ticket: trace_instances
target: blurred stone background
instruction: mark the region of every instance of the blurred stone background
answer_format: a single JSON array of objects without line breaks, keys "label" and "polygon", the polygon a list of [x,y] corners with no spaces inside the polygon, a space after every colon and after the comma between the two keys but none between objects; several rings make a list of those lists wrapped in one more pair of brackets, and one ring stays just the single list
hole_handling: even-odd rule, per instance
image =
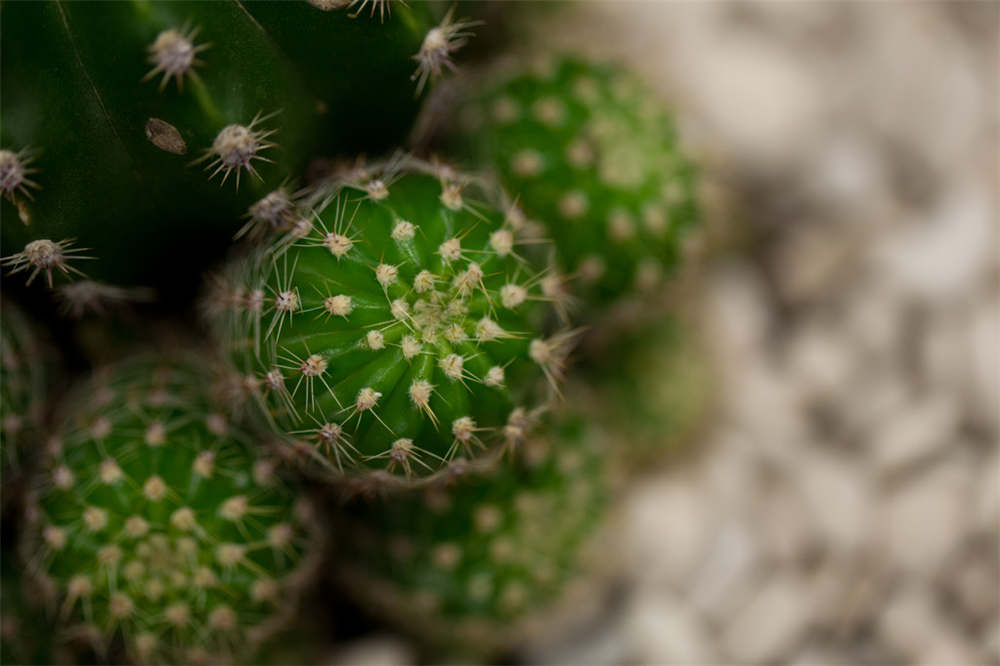
[{"label": "blurred stone background", "polygon": [[[621,502],[614,600],[577,630],[521,651],[528,662],[627,664],[976,664],[1000,661],[1000,458],[998,452],[1000,349],[998,210],[998,107],[1000,4],[993,2],[588,2],[546,12],[523,40],[628,61],[676,107],[685,141],[703,164],[706,216],[694,303],[717,375],[718,396],[695,456],[643,478]],[[345,660],[404,663],[411,658],[405,644],[377,641],[359,645]]]}]

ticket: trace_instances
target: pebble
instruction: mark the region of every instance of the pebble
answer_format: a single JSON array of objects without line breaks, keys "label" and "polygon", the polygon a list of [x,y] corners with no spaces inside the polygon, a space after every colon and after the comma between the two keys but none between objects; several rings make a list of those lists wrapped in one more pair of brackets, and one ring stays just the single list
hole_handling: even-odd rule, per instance
[{"label": "pebble", "polygon": [[736,613],[723,635],[723,643],[729,656],[737,663],[755,663],[774,662],[789,651],[802,636],[811,623],[811,603],[806,594],[806,589],[798,579],[787,575],[775,575],[763,585],[746,606]]},{"label": "pebble", "polygon": [[926,577],[935,575],[947,557],[959,544],[961,535],[966,531],[968,524],[972,475],[963,461],[950,461],[940,464],[910,480],[889,495],[879,507],[879,534],[885,548],[882,552],[889,563],[904,572]]},{"label": "pebble", "polygon": [[955,398],[950,394],[939,392],[925,397],[885,416],[883,421],[872,435],[871,452],[873,464],[883,473],[892,473],[951,446],[956,428],[959,422],[959,409]]},{"label": "pebble", "polygon": [[626,631],[632,650],[627,663],[652,664],[695,664],[714,663],[719,659],[714,650],[709,633],[703,622],[683,600],[664,594],[640,594],[629,611]]}]

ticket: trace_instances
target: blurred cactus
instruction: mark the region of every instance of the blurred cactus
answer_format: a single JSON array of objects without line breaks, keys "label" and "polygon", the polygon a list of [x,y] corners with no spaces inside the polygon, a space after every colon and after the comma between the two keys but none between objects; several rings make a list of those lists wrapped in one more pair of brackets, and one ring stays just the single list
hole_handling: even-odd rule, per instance
[{"label": "blurred cactus", "polygon": [[658,98],[630,72],[618,66],[588,63],[571,57],[538,59],[531,67],[518,67],[495,78],[461,106],[459,115],[460,147],[482,164],[497,170],[505,187],[516,196],[526,215],[543,223],[553,239],[562,270],[575,281],[573,285],[589,309],[617,301],[625,295],[655,288],[677,263],[683,234],[696,220],[693,165],[682,152],[671,117]]},{"label": "blurred cactus", "polygon": [[253,441],[229,423],[207,398],[203,361],[197,358],[140,358],[100,373],[82,388],[71,404],[65,426],[49,443],[48,458],[37,480],[35,501],[29,506],[26,562],[64,624],[61,632],[88,634],[102,650],[120,635],[133,659],[144,662],[180,663],[215,662],[244,657],[293,611],[295,590],[302,585],[317,554],[306,504],[297,503],[268,458],[250,453]]},{"label": "blurred cactus", "polygon": [[348,507],[345,534],[337,553],[339,577],[359,603],[391,621],[420,642],[448,653],[487,655],[497,650],[514,648],[519,640],[545,628],[553,610],[584,571],[584,545],[595,535],[609,497],[605,479],[605,456],[600,441],[580,418],[571,418],[528,440],[517,457],[491,474],[474,473],[420,490],[411,490]]}]

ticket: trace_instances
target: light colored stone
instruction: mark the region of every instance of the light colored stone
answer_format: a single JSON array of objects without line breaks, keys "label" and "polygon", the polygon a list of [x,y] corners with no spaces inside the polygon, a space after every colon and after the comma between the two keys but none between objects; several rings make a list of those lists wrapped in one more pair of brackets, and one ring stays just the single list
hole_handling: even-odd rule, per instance
[{"label": "light colored stone", "polygon": [[834,322],[814,320],[800,327],[784,347],[791,381],[807,397],[814,400],[830,399],[851,391],[858,382],[851,380],[856,372],[859,359],[850,344],[849,338],[841,334]]},{"label": "light colored stone", "polygon": [[947,449],[952,444],[959,417],[958,405],[952,396],[944,393],[934,393],[908,405],[904,409],[890,413],[873,435],[871,453],[874,464],[883,472],[891,473]]},{"label": "light colored stone", "polygon": [[772,317],[771,306],[760,277],[754,269],[745,264],[733,263],[715,269],[707,278],[707,283],[704,315],[705,323],[704,330],[708,331],[712,350],[724,362],[740,362],[745,355],[758,348],[769,332]]},{"label": "light colored stone", "polygon": [[806,646],[795,655],[789,663],[789,666],[842,666],[845,662],[843,656],[825,648],[813,646]]},{"label": "light colored stone", "polygon": [[811,523],[824,543],[838,555],[852,552],[866,545],[872,533],[872,522],[875,499],[874,483],[866,466],[854,463],[848,456],[812,448],[802,454],[801,461],[790,478],[811,518]]},{"label": "light colored stone", "polygon": [[790,651],[811,624],[811,602],[806,595],[807,589],[797,578],[787,575],[775,575],[762,586],[747,605],[737,612],[723,634],[723,643],[730,658],[739,663],[759,663],[785,661],[790,655]]},{"label": "light colored stone", "polygon": [[889,601],[878,620],[879,637],[898,657],[906,659],[917,659],[938,633],[942,620],[936,607],[930,590],[922,585],[910,584],[897,591]]},{"label": "light colored stone", "polygon": [[664,594],[640,594],[630,608],[626,625],[627,641],[631,648],[628,663],[653,664],[702,664],[715,662],[718,658],[713,651],[711,639],[704,625],[685,602]]},{"label": "light colored stone", "polygon": [[397,638],[383,635],[361,639],[347,645],[330,658],[327,662],[330,666],[355,666],[361,664],[368,666],[405,666],[415,663],[415,655],[410,647]]},{"label": "light colored stone", "polygon": [[762,554],[753,526],[744,520],[732,519],[729,523],[723,525],[715,531],[714,537],[701,565],[691,581],[688,598],[693,607],[717,622],[729,616],[741,604],[756,585],[761,574]]},{"label": "light colored stone", "polygon": [[994,547],[990,552],[974,557],[960,559],[946,582],[950,587],[959,606],[969,620],[973,622],[987,621],[991,618],[997,619],[996,614],[1000,604],[1000,574],[996,557],[997,553]]},{"label": "light colored stone", "polygon": [[625,513],[627,522],[624,545],[629,572],[644,584],[665,581],[676,587],[685,584],[702,558],[714,525],[709,498],[683,479],[669,477],[643,486],[629,498]]},{"label": "light colored stone", "polygon": [[747,358],[741,365],[732,368],[722,389],[722,402],[728,419],[753,442],[753,449],[762,460],[786,470],[798,465],[803,442],[810,440],[809,427],[804,407],[805,397],[782,369],[765,357]]},{"label": "light colored stone", "polygon": [[789,567],[808,558],[813,546],[817,543],[816,534],[811,523],[811,516],[784,479],[779,479],[763,484],[761,495],[755,503],[755,514],[759,532],[762,536],[762,547],[769,557],[777,562],[778,566]]},{"label": "light colored stone", "polygon": [[970,469],[962,459],[942,463],[911,480],[890,495],[881,507],[878,533],[884,545],[882,553],[891,565],[921,577],[935,575],[948,555],[954,551],[969,523],[968,507],[971,499]]},{"label": "light colored stone", "polygon": [[879,279],[878,271],[868,270],[851,289],[847,297],[842,318],[846,333],[851,337],[850,345],[865,354],[870,368],[874,363],[878,369],[888,368],[898,370],[897,364],[900,360],[901,344],[904,334],[904,321],[902,304],[887,279]]},{"label": "light colored stone", "polygon": [[895,233],[888,233],[872,246],[871,260],[874,269],[882,272],[902,297],[919,302],[942,304],[966,299],[986,277],[996,251],[996,236],[990,190],[970,185],[956,189],[925,217],[898,224]]}]

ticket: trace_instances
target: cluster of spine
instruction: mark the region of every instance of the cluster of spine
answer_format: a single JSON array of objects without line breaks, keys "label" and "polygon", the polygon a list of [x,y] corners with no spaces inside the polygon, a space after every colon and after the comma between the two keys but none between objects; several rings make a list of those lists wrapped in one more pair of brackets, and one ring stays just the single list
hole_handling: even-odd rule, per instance
[{"label": "cluster of spine", "polygon": [[564,598],[567,589],[585,568],[582,553],[595,532],[608,498],[605,476],[605,453],[583,422],[574,417],[549,428],[544,436],[529,439],[517,458],[491,475],[470,474],[467,478],[347,507],[352,539],[343,541],[338,552],[338,577],[360,602],[428,643],[447,646],[454,653],[469,648],[484,652],[536,632],[541,618]]},{"label": "cluster of spine", "polygon": [[[15,3],[5,12],[2,59],[19,63],[18,71],[5,72],[3,122],[0,126],[0,204],[13,223],[3,228],[5,263],[13,272],[26,271],[29,281],[44,272],[51,287],[54,272],[73,279],[83,275],[79,266],[81,247],[90,248],[88,272],[103,281],[141,283],[156,279],[158,255],[182,250],[191,255],[188,239],[200,237],[206,247],[228,237],[234,214],[284,173],[299,173],[317,153],[388,149],[406,136],[425,84],[454,68],[453,55],[470,38],[473,23],[447,15],[436,25],[428,3],[399,4],[393,13],[388,0],[306,2],[154,2],[142,3]],[[357,18],[368,7],[382,19]]]},{"label": "cluster of spine", "polygon": [[308,506],[291,495],[272,461],[263,456],[258,443],[232,426],[207,398],[201,358],[139,358],[96,375],[72,402],[64,426],[48,442],[47,458],[37,479],[29,512],[25,560],[68,633],[84,633],[105,649],[119,636],[133,659],[142,663],[218,663],[242,657],[277,628],[293,610],[296,591],[305,580],[316,552]]},{"label": "cluster of spine", "polygon": [[0,480],[13,470],[18,468],[20,462],[38,440],[42,437],[43,419],[48,391],[47,381],[52,367],[49,351],[41,341],[38,334],[18,308],[4,299],[0,308]]},{"label": "cluster of spine", "polygon": [[517,195],[526,215],[543,223],[554,241],[561,267],[574,282],[578,293],[591,305],[605,305],[633,293],[647,291],[659,285],[677,261],[682,234],[695,220],[693,167],[680,150],[671,118],[658,99],[631,72],[613,65],[593,64],[567,57],[558,59],[545,59],[494,81],[462,108],[459,121],[462,148],[496,170],[509,191]]},{"label": "cluster of spine", "polygon": [[354,472],[376,480],[426,478],[466,460],[518,444],[560,380],[572,335],[566,332],[545,335],[545,317],[554,287],[551,276],[525,259],[523,245],[536,241],[525,235],[520,216],[491,202],[488,188],[445,167],[398,156],[380,167],[356,170],[319,191],[297,208],[289,231],[270,240],[249,257],[235,262],[209,298],[220,342],[234,361],[243,385],[269,421],[329,473]]}]

